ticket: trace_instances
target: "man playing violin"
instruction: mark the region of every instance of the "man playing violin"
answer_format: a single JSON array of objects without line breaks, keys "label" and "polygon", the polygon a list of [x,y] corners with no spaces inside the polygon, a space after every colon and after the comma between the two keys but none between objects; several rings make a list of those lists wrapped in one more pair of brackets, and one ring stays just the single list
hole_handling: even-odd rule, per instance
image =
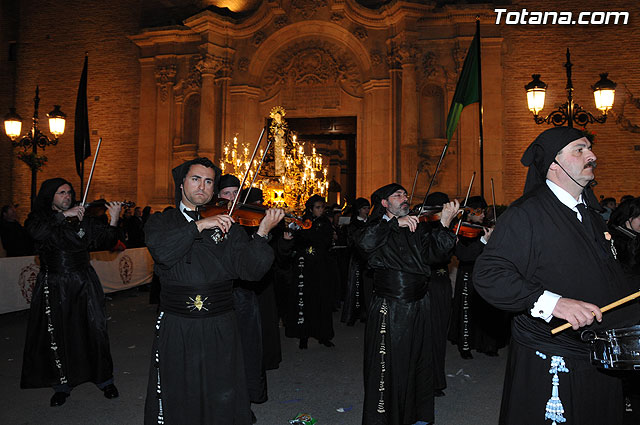
[{"label": "man playing violin", "polygon": [[85,382],[94,382],[109,400],[118,397],[118,391],[113,383],[113,366],[107,330],[104,293],[98,277],[89,260],[89,247],[94,244],[114,246],[121,235],[117,225],[122,203],[116,202],[106,204],[110,215],[110,226],[93,217],[84,217],[85,207],[75,205],[75,194],[71,183],[61,178],[53,178],[43,182],[36,198],[33,209],[25,223],[25,227],[33,239],[40,262],[40,269],[33,292],[27,329],[21,383],[22,388],[53,387],[55,392],[50,401],[51,407],[63,405],[74,387]]},{"label": "man playing violin", "polygon": [[[259,280],[269,269],[275,257],[267,241],[269,233],[283,217],[283,211],[275,209],[267,210],[256,232],[250,236],[226,213],[203,218],[198,216],[198,209],[212,200],[221,171],[207,158],[196,158],[173,169],[176,208],[150,216],[145,226],[145,242],[155,262],[154,269],[161,282],[160,311],[157,320],[145,409],[145,424],[205,424],[209,425],[248,424],[252,422],[237,321],[233,306],[232,290],[234,279]],[[215,227],[227,235],[221,240],[215,236]]]},{"label": "man playing violin", "polygon": [[[511,328],[512,335],[499,423],[507,425],[543,424],[548,422],[586,425],[595,424],[621,424],[623,412],[622,390],[619,379],[590,366],[590,346],[580,338],[580,330],[616,328],[636,323],[640,315],[637,303],[603,314],[597,305],[604,306],[637,290],[626,283],[615,255],[607,228],[598,211],[599,206],[589,186],[594,177],[596,155],[591,151],[591,143],[580,130],[564,127],[557,127],[542,132],[527,149],[520,162],[529,168],[523,196],[514,202],[500,218],[491,238],[476,262],[473,277],[476,290],[494,306],[515,313]],[[568,320],[573,329],[552,336],[551,329]]]},{"label": "man playing violin", "polygon": [[431,270],[430,265],[444,262],[449,259],[455,244],[456,236],[448,227],[460,207],[458,201],[447,202],[443,207],[439,225],[434,228],[428,222],[419,222],[418,217],[409,215],[407,191],[400,184],[393,183],[377,189],[372,196],[373,211],[367,225],[354,236],[357,247],[365,254],[369,266],[374,272],[374,293],[370,307],[365,332],[363,425],[390,425],[425,424],[434,421],[434,398],[433,361],[431,334],[430,299],[427,293]]},{"label": "man playing violin", "polygon": [[[262,363],[263,354],[262,327],[258,297],[254,289],[257,283],[238,280],[234,281],[233,295],[234,309],[237,314],[239,333],[242,344],[242,352],[244,360],[247,388],[251,403],[264,403],[267,399],[267,387],[266,374]],[[229,206],[236,197],[240,188],[240,181],[235,175],[225,174],[220,178],[218,198],[229,200]],[[255,228],[242,226],[249,233],[253,233]],[[256,423],[257,419],[252,411],[252,422]],[[240,201],[245,199],[241,194]]]}]

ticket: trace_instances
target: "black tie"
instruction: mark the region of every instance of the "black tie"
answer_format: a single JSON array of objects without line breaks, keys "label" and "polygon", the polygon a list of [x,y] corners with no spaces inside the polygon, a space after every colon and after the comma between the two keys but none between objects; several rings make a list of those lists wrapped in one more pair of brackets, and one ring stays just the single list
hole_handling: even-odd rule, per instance
[{"label": "black tie", "polygon": [[579,202],[576,206],[582,218],[582,224],[587,232],[588,235],[593,239],[595,239],[594,232],[590,215],[588,209],[585,204]]},{"label": "black tie", "polygon": [[188,210],[186,208],[182,210],[184,213],[195,221],[199,220],[199,215],[198,211]]}]

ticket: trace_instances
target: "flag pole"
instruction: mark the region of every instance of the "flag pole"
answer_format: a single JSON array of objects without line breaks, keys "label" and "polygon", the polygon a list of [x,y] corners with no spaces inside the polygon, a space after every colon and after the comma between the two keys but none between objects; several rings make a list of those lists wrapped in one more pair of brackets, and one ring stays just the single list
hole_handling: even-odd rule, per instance
[{"label": "flag pole", "polygon": [[484,190],[484,151],[483,128],[483,112],[482,89],[481,53],[480,21],[479,16],[476,16],[476,32],[478,39],[477,46],[478,74],[478,91],[479,109],[478,107],[479,115],[479,142],[480,164],[480,193],[483,198],[485,197]]}]

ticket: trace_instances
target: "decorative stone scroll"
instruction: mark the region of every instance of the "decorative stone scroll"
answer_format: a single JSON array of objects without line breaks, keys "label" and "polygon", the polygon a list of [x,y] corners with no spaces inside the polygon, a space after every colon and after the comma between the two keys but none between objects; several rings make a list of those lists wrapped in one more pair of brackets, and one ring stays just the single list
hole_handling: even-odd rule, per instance
[{"label": "decorative stone scroll", "polygon": [[[283,49],[268,66],[263,78],[263,88],[270,97],[279,90],[283,90],[283,106],[286,108],[303,103],[307,108],[338,108],[340,100],[340,88],[354,96],[362,96],[361,82],[362,78],[360,71],[350,54],[339,47],[325,40],[306,40]],[[305,102],[299,102],[302,97]]]},{"label": "decorative stone scroll", "polygon": [[197,66],[200,56],[195,56],[191,61],[189,69],[189,72],[186,77],[178,81],[174,88],[174,91],[177,97],[183,98],[186,94],[195,91],[199,92],[201,88],[202,82],[202,76],[200,71]]},{"label": "decorative stone scroll", "polygon": [[364,27],[359,26],[354,29],[352,33],[357,38],[361,41],[365,41],[368,37],[368,33]]},{"label": "decorative stone scroll", "polygon": [[231,62],[229,58],[225,57],[208,54],[203,54],[202,57],[196,66],[197,70],[203,75],[213,75],[218,78],[231,76],[232,70]]},{"label": "decorative stone scroll", "polygon": [[175,84],[175,79],[177,72],[177,67],[174,61],[160,61],[156,66],[155,76],[156,78],[156,82],[160,90],[160,98],[162,103],[166,103],[168,98],[169,90],[169,86]]},{"label": "decorative stone scroll", "polygon": [[326,0],[291,0],[291,6],[294,10],[302,15],[306,19],[308,19],[315,15],[319,7],[325,7],[327,4]]}]

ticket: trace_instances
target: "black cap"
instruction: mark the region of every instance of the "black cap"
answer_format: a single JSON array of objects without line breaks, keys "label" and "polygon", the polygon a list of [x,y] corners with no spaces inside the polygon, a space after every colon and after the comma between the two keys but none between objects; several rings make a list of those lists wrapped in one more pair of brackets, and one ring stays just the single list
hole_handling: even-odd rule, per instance
[{"label": "black cap", "polygon": [[240,180],[235,176],[231,174],[226,174],[221,176],[218,185],[218,191],[228,187],[240,187]]}]

